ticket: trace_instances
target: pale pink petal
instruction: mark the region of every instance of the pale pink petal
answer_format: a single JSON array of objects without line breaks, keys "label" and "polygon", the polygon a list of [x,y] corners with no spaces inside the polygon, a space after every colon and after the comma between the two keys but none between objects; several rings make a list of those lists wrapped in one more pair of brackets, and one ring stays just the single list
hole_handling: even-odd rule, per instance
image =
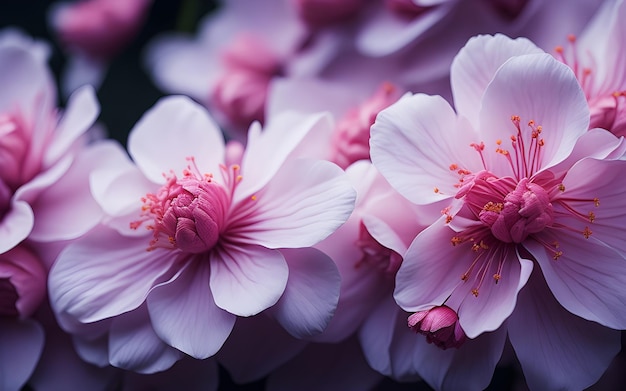
[{"label": "pale pink petal", "polygon": [[501,34],[493,35],[481,35],[471,38],[459,52],[452,63],[450,77],[454,100],[454,105],[458,114],[466,117],[474,126],[478,126],[478,114],[480,110],[481,100],[487,86],[494,76],[498,68],[511,57],[526,54],[544,52],[526,38],[511,39]]},{"label": "pale pink petal", "polygon": [[[108,347],[108,333],[95,338],[82,338],[78,336],[74,336],[73,341],[73,346],[80,358],[86,362],[99,367],[103,367],[110,365],[108,355],[109,348]],[[112,322],[106,322],[109,324]]]},{"label": "pale pink petal", "polygon": [[162,371],[169,368],[177,361],[184,357],[182,353],[163,342],[154,331],[151,325],[149,315],[145,305],[121,315],[113,319],[109,336],[109,360],[111,365],[141,373],[152,373]]},{"label": "pale pink petal", "polygon": [[62,117],[57,126],[54,137],[49,145],[44,157],[44,164],[49,165],[58,160],[70,147],[76,140],[90,128],[96,119],[100,110],[96,95],[92,86],[84,86],[72,94],[69,99]]},{"label": "pale pink petal", "polygon": [[168,271],[176,259],[176,254],[166,250],[147,251],[149,244],[144,238],[127,238],[107,228],[100,227],[93,230],[85,236],[68,246],[60,255],[50,272],[49,281],[49,292],[52,305],[56,312],[69,314],[84,323],[92,322],[121,314],[136,308],[144,301],[149,291]]},{"label": "pale pink petal", "polygon": [[212,87],[218,74],[219,64],[219,56],[206,55],[210,48],[198,42],[194,42],[191,37],[184,35],[168,35],[158,37],[151,41],[146,48],[144,63],[155,84],[167,93],[180,93],[191,96],[200,102],[205,102],[208,98]]},{"label": "pale pink petal", "polygon": [[459,123],[453,110],[443,98],[418,94],[412,96],[407,94],[397,102],[380,113],[371,129],[370,148],[371,159],[376,167],[395,189],[412,202],[420,204],[427,204],[454,196],[458,190],[453,186],[458,182],[459,176],[456,171],[450,168],[454,163],[459,168],[477,172],[481,166],[479,154],[466,154],[470,149],[469,144],[476,141],[472,135],[472,131]]},{"label": "pale pink petal", "polygon": [[[623,310],[626,300],[626,291],[614,288],[626,285],[626,262],[624,255],[591,236],[587,240],[580,234],[572,233],[565,229],[546,229],[541,234],[541,242],[533,240],[526,241],[524,245],[537,260],[550,289],[561,305],[571,312],[585,319],[597,322],[608,327],[619,329],[626,327],[626,315]],[[559,251],[563,252],[557,260],[553,259],[553,249],[545,247],[544,243],[555,243],[559,243]]]},{"label": "pale pink petal", "polygon": [[[579,239],[583,238],[582,233],[587,226],[592,233],[592,237],[608,245],[624,256],[626,243],[626,239],[621,232],[626,225],[626,210],[624,206],[624,195],[622,186],[623,174],[626,164],[623,160],[617,160],[611,161],[588,158],[580,161],[572,166],[562,182],[565,190],[557,196],[556,200],[563,198],[566,205],[571,207],[584,217],[581,222],[580,217],[573,216],[560,202],[553,202],[555,210],[571,216],[567,219],[559,219],[559,223],[579,230]],[[593,215],[593,222],[589,221],[591,215]],[[596,207],[596,198],[598,203]]]},{"label": "pale pink petal", "polygon": [[620,348],[620,332],[580,318],[567,311],[556,301],[540,275],[536,272],[524,290],[520,292],[517,307],[508,322],[509,337],[524,371],[524,375],[529,388],[534,390],[547,389],[584,389],[596,382],[607,368]]},{"label": "pale pink petal", "polygon": [[332,123],[330,117],[327,113],[319,113],[308,115],[288,111],[271,119],[262,130],[258,125],[249,127],[248,140],[242,163],[242,174],[244,179],[239,186],[236,201],[253,193],[265,186],[281,167],[285,161],[301,143],[305,140],[307,135],[329,134],[332,129]]},{"label": "pale pink petal", "polygon": [[339,167],[329,162],[304,159],[297,159],[282,167],[269,184],[258,192],[255,196],[253,211],[242,209],[239,216],[236,208],[231,218],[232,223],[227,232],[228,237],[239,242],[258,244],[271,248],[290,248],[311,246],[328,236],[346,221],[353,209],[356,195],[344,173]]},{"label": "pale pink petal", "polygon": [[120,381],[121,371],[108,365],[100,367],[90,364],[79,357],[76,352],[70,335],[59,329],[49,308],[46,305],[44,311],[38,312],[37,319],[41,321],[46,331],[46,339],[43,351],[37,367],[28,382],[30,386],[39,391],[55,391],[76,389],[85,390],[103,391],[110,390]]},{"label": "pale pink petal", "polygon": [[14,247],[27,237],[30,233],[34,224],[34,215],[30,205],[22,201],[13,201],[9,209],[0,222],[0,254],[5,252]]},{"label": "pale pink petal", "polygon": [[88,85],[94,88],[99,89],[106,75],[109,63],[103,60],[91,58],[81,53],[68,54],[66,66],[63,70],[60,82],[62,92],[64,96],[68,96],[77,89]]},{"label": "pale pink petal", "polygon": [[463,283],[461,276],[466,272],[475,256],[472,251],[452,245],[451,239],[456,233],[444,224],[444,220],[440,219],[417,236],[407,251],[396,277],[396,285],[394,296],[399,305],[407,311],[412,312],[431,308],[444,302],[456,288]]},{"label": "pale pink petal", "polygon": [[224,158],[224,141],[220,129],[204,108],[187,97],[181,96],[173,96],[163,98],[144,114],[134,127],[129,136],[128,145],[129,153],[147,178],[156,183],[164,183],[163,173],[168,174],[171,169],[179,176],[190,164],[187,157],[194,157],[199,169],[203,172],[217,174],[219,167]]},{"label": "pale pink petal", "polygon": [[157,391],[183,390],[188,391],[217,391],[219,382],[218,366],[215,360],[198,360],[186,357],[177,362],[169,369],[165,371],[147,375],[130,372],[127,372],[123,382],[123,386],[122,391],[148,390]]},{"label": "pale pink petal", "polygon": [[[52,110],[52,106],[56,101],[56,95],[52,76],[45,63],[38,58],[36,54],[29,51],[24,48],[14,47],[3,47],[0,53],[0,83],[3,87],[0,96],[0,112],[12,112],[17,109],[27,118],[36,115],[38,109],[47,114]],[[41,106],[37,106],[34,102],[40,102]]]},{"label": "pale pink petal", "polygon": [[257,316],[238,319],[231,335],[216,356],[220,364],[225,368],[236,383],[245,383],[261,379],[297,355],[307,345],[306,341],[293,338],[283,327],[270,317],[261,314]]},{"label": "pale pink petal", "polygon": [[288,278],[288,265],[280,252],[259,246],[249,245],[240,245],[236,246],[227,243],[211,252],[210,259],[211,270],[210,279],[210,288],[217,306],[235,315],[242,316],[249,316],[254,315],[270,307],[276,303],[285,290]]},{"label": "pale pink petal", "polygon": [[370,12],[371,17],[366,20],[360,32],[357,34],[356,41],[357,48],[366,55],[378,57],[387,56],[402,49],[412,43],[419,41],[421,35],[425,33],[443,19],[453,8],[449,5],[443,5],[424,12],[413,18],[408,18],[397,15],[388,10],[381,0],[379,7],[376,11]]},{"label": "pale pink petal", "polygon": [[[498,283],[492,278],[493,274],[488,270],[481,287],[477,288],[479,292],[477,298],[471,291],[476,288],[476,281],[481,276],[473,276],[454,292],[451,301],[462,300],[458,311],[459,323],[469,338],[475,338],[484,332],[494,331],[502,324],[515,308],[518,293],[525,285],[533,269],[533,263],[517,254],[515,250],[510,250],[504,255],[496,253],[504,259],[497,259],[492,263],[503,262],[501,278]],[[467,252],[473,252],[466,247]]]},{"label": "pale pink petal", "polygon": [[38,361],[44,345],[44,330],[38,323],[30,319],[18,320],[5,318],[0,321],[0,353],[0,389],[5,390],[21,390],[31,375]]},{"label": "pale pink petal", "polygon": [[175,280],[161,284],[153,289],[147,298],[148,308],[154,329],[158,336],[167,344],[197,359],[205,359],[215,354],[220,348],[230,333],[235,323],[235,316],[217,307],[214,302],[209,285],[209,265],[206,259],[196,258],[195,262],[190,263]]},{"label": "pale pink petal", "polygon": [[325,329],[334,313],[338,303],[341,279],[335,263],[325,254],[313,248],[303,248],[299,249],[287,249],[281,250],[289,267],[289,275],[285,291],[277,303],[267,311],[291,334],[298,339],[321,333]]},{"label": "pale pink petal", "polygon": [[416,335],[422,341],[418,347],[414,349],[413,364],[418,369],[421,376],[432,388],[439,390],[484,390],[490,384],[496,365],[500,359],[506,339],[506,327],[502,327],[494,332],[484,334],[474,339],[467,340],[459,349],[454,348],[443,350],[432,344],[428,344],[424,336]]},{"label": "pale pink petal", "polygon": [[267,391],[286,391],[293,390],[306,391],[327,390],[332,391],[355,390],[367,390],[372,389],[382,380],[382,376],[370,368],[363,356],[356,338],[352,338],[342,343],[336,344],[311,344],[300,354],[270,375],[267,381]]},{"label": "pale pink petal", "polygon": [[513,175],[503,155],[495,152],[497,140],[502,140],[504,149],[510,148],[510,135],[517,135],[517,130],[511,120],[511,116],[518,116],[522,119],[520,126],[524,140],[530,140],[531,128],[525,124],[532,120],[543,129],[541,136],[545,141],[542,151],[540,168],[544,169],[556,164],[566,158],[572,150],[578,138],[587,131],[589,124],[589,111],[587,102],[583,92],[571,69],[547,54],[529,54],[512,58],[500,67],[484,94],[479,118],[482,135],[485,146],[485,157],[487,168],[497,176]]},{"label": "pale pink petal", "polygon": [[[83,234],[100,222],[103,215],[103,211],[91,194],[89,184],[90,174],[95,167],[101,164],[112,151],[112,144],[108,142],[102,142],[88,147],[79,153],[67,172],[40,195],[32,205],[35,216],[35,224],[30,238],[37,241],[48,241],[73,239]],[[62,220],[66,224],[59,224]]]}]

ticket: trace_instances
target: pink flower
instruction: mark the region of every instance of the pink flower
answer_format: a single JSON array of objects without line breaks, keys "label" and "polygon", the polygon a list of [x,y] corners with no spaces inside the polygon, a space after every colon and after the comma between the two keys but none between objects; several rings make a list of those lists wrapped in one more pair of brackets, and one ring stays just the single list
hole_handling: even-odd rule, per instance
[{"label": "pink flower", "polygon": [[249,317],[269,309],[268,313],[293,335],[307,335],[320,332],[328,323],[338,300],[339,278],[336,267],[328,257],[316,253],[306,257],[291,257],[286,249],[312,246],[330,234],[348,218],[354,204],[354,192],[338,167],[328,162],[290,157],[293,150],[301,143],[306,143],[315,131],[328,125],[323,115],[304,117],[289,113],[270,122],[262,132],[257,123],[250,131],[247,148],[240,156],[241,148],[226,151],[220,131],[202,108],[186,97],[165,98],[145,115],[131,132],[128,144],[134,164],[121,155],[117,164],[103,171],[92,190],[109,217],[106,225],[72,244],[61,254],[51,272],[50,289],[51,301],[62,325],[68,329],[80,330],[79,322],[95,329],[100,322],[108,332],[108,360],[114,365],[146,373],[167,369],[185,353],[200,360],[214,355],[228,338],[237,317]]},{"label": "pink flower", "polygon": [[70,52],[81,52],[93,59],[110,59],[119,53],[121,49],[129,43],[139,30],[150,4],[152,0],[83,0],[70,4],[57,4],[51,14],[51,23],[62,45]]},{"label": "pink flower", "polygon": [[[107,143],[87,145],[87,132],[99,111],[93,90],[89,87],[79,90],[70,97],[65,112],[61,114],[56,107],[56,90],[40,47],[13,43],[0,48],[0,82],[3,86],[0,97],[0,210],[0,290],[2,299],[1,342],[11,354],[0,356],[2,389],[20,389],[34,372],[38,372],[38,362],[45,351],[58,352],[59,343],[45,344],[43,323],[40,323],[40,312],[45,306],[47,273],[57,248],[83,234],[99,222],[103,213],[89,192],[89,176],[92,169],[101,163],[106,164],[106,156],[111,145]],[[39,372],[38,379],[51,379],[44,373]],[[45,325],[45,333],[50,335],[51,328]],[[71,370],[75,366],[70,364],[66,369]]]},{"label": "pink flower", "polygon": [[[418,312],[444,305],[457,312],[460,326],[471,339],[505,326],[531,388],[586,387],[598,379],[618,349],[618,331],[626,326],[626,314],[621,304],[626,298],[623,291],[611,288],[626,283],[625,240],[614,235],[626,222],[626,213],[620,195],[626,184],[619,178],[626,162],[619,160],[625,151],[621,141],[602,129],[588,131],[589,113],[585,96],[571,70],[545,53],[536,54],[536,48],[526,40],[484,36],[470,40],[454,61],[451,76],[457,114],[442,98],[420,94],[406,97],[382,112],[372,128],[371,159],[391,185],[411,201],[420,204],[447,201],[439,220],[416,236],[405,255],[396,280],[395,299],[405,311]],[[510,51],[530,53],[510,58]],[[491,349],[502,349],[500,342]],[[476,386],[485,379],[474,379]]]},{"label": "pink flower", "polygon": [[626,111],[625,107],[626,83],[622,70],[624,66],[624,58],[620,51],[614,49],[626,38],[626,32],[621,21],[626,15],[626,4],[622,1],[607,1],[582,33],[579,40],[575,35],[569,35],[567,45],[556,47],[555,52],[555,57],[573,69],[584,91],[589,104],[591,115],[590,128],[601,127],[609,130],[618,136],[626,135]]}]

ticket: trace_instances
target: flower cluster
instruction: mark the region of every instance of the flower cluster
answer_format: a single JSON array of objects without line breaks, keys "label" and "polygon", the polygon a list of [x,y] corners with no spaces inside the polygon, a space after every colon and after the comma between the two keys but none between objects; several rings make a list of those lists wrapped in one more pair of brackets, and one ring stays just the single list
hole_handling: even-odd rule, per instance
[{"label": "flower cluster", "polygon": [[150,0],[117,1],[86,0],[50,7],[49,14],[56,40],[68,59],[59,85],[64,97],[58,100],[56,79],[48,63],[54,47],[14,29],[0,30],[0,353],[0,390],[71,390],[218,390],[224,374],[238,384],[255,383],[268,390],[378,390],[393,382],[414,382],[438,390],[482,390],[489,386],[499,365],[520,372],[509,387],[548,390],[621,387],[621,331],[626,329],[626,142],[625,1],[621,0],[294,0],[224,1],[199,22],[197,34],[167,33],[150,39],[142,53],[146,73],[165,95],[139,117],[123,145],[107,136],[106,126],[100,123],[97,90],[105,82],[106,68],[141,31],[154,5]]}]

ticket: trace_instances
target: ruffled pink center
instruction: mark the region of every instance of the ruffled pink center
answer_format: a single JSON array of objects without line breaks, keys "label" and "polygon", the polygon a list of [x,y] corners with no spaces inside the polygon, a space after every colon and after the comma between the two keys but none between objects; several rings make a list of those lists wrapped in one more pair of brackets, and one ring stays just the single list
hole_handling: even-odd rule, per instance
[{"label": "ruffled pink center", "polygon": [[397,272],[400,267],[402,260],[400,254],[380,244],[369,232],[362,222],[359,229],[359,237],[356,244],[361,250],[362,256],[356,265],[356,267],[362,267],[366,265],[374,268],[387,278],[394,279]]},{"label": "ruffled pink center", "polygon": [[553,208],[548,194],[544,188],[531,182],[525,177],[502,199],[502,193],[511,182],[510,180],[498,180],[491,176],[480,176],[475,182],[473,187],[465,197],[469,205],[477,206],[482,204],[482,208],[477,212],[479,220],[490,229],[494,237],[504,243],[521,243],[531,234],[542,231],[546,226],[552,225],[554,218]]},{"label": "ruffled pink center", "polygon": [[224,71],[218,79],[211,94],[211,101],[229,120],[238,125],[245,126],[256,120],[263,121],[269,83],[273,77],[281,73],[282,60],[259,39],[249,34],[241,34],[233,42],[222,54],[222,60],[224,67]]},{"label": "ruffled pink center", "polygon": [[375,93],[361,105],[349,111],[338,123],[333,134],[331,144],[331,160],[344,169],[356,161],[370,158],[369,151],[369,143],[370,129],[374,122],[379,112],[392,104],[400,97],[397,88],[389,83],[384,83]]},{"label": "ruffled pink center", "polygon": [[444,350],[451,347],[458,348],[465,342],[466,336],[460,325],[457,313],[449,307],[443,305],[428,310],[417,312],[409,316],[408,321],[408,326],[416,332],[425,335],[428,343],[432,343]]},{"label": "ruffled pink center", "polygon": [[[209,251],[215,246],[219,239],[224,226],[225,219],[231,203],[232,192],[221,184],[214,181],[211,174],[200,175],[194,163],[194,167],[190,167],[184,171],[181,179],[171,173],[167,178],[167,182],[155,193],[148,194],[142,199],[143,203],[142,212],[143,219],[131,223],[131,228],[136,229],[144,223],[149,222],[146,227],[154,232],[148,251],[160,247],[172,249],[176,248],[188,253],[201,253]],[[231,167],[236,172],[239,167]]]}]

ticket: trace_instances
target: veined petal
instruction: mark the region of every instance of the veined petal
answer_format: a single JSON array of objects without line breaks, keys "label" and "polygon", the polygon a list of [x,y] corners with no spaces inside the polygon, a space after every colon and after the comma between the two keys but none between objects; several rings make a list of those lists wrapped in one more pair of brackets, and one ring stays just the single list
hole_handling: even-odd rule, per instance
[{"label": "veined petal", "polygon": [[487,86],[493,78],[498,68],[511,57],[533,53],[542,53],[543,51],[526,38],[518,38],[514,40],[502,34],[496,34],[495,36],[483,35],[472,37],[459,52],[452,63],[450,76],[455,108],[459,114],[467,118],[474,127],[478,127],[478,116],[483,95]]},{"label": "veined petal", "polygon": [[288,266],[282,254],[278,251],[252,245],[233,245],[226,243],[221,247],[211,252],[210,261],[211,268],[210,281],[210,288],[217,306],[235,315],[242,316],[249,316],[254,315],[274,305],[284,292],[288,278]]},{"label": "veined petal", "polygon": [[161,339],[168,344],[197,359],[205,359],[215,354],[220,348],[230,333],[235,323],[235,316],[217,307],[214,302],[209,285],[209,266],[205,259],[198,259],[189,264],[176,279],[159,285],[150,292],[147,301],[148,308],[154,329]]},{"label": "veined petal", "polygon": [[[618,329],[626,328],[626,312],[623,308],[626,304],[626,292],[615,288],[626,284],[626,260],[622,254],[591,236],[587,239],[583,238],[581,234],[573,233],[566,229],[545,229],[541,234],[541,242],[534,240],[525,241],[524,245],[536,259],[540,266],[546,281],[552,292],[561,305],[574,314],[588,320],[594,321],[606,326]],[[556,261],[551,250],[541,243],[554,243],[558,243],[561,254]]]},{"label": "veined petal", "polygon": [[421,94],[411,95],[407,94],[398,101],[380,112],[371,128],[370,151],[372,161],[376,167],[395,189],[412,202],[419,204],[428,204],[454,196],[458,190],[454,185],[458,183],[459,177],[453,164],[464,170],[477,171],[482,167],[478,153],[464,153],[472,151],[468,145],[476,141],[471,130],[457,120],[456,115],[448,103],[440,97]]},{"label": "veined petal", "polygon": [[338,302],[341,279],[335,263],[325,254],[313,248],[302,248],[298,249],[285,249],[281,250],[289,266],[289,277],[284,293],[276,304],[268,310],[269,314],[275,317],[278,322],[292,335],[297,338],[302,338],[321,333],[325,329],[334,313]]},{"label": "veined petal", "polygon": [[44,342],[44,332],[42,327],[35,321],[28,319],[23,320],[9,319],[5,318],[0,321],[0,343],[2,347],[0,350],[0,387],[2,390],[13,391],[21,390],[31,375],[36,366],[43,348]]},{"label": "veined petal", "polygon": [[247,215],[237,216],[237,208],[231,218],[232,223],[227,232],[228,236],[239,242],[258,244],[271,248],[291,248],[311,246],[325,238],[333,232],[347,220],[354,207],[356,195],[340,167],[325,161],[313,161],[306,159],[296,159],[283,167],[268,185],[256,194],[252,213],[243,209]]},{"label": "veined petal", "polygon": [[146,251],[149,244],[144,238],[127,238],[107,228],[98,227],[66,248],[60,255],[50,272],[49,281],[49,292],[52,305],[56,313],[67,313],[84,323],[92,322],[118,315],[136,308],[144,301],[150,289],[157,284],[160,278],[165,278],[176,258],[176,254],[166,250]]},{"label": "veined petal", "polygon": [[508,323],[509,337],[524,371],[524,375],[530,389],[534,390],[553,389],[584,389],[596,382],[607,368],[620,348],[620,332],[583,319],[567,311],[556,301],[540,275],[536,273],[531,278],[526,288],[520,292],[517,306]]},{"label": "veined petal", "polygon": [[223,163],[224,157],[224,141],[220,129],[204,108],[187,97],[181,96],[164,97],[139,120],[129,135],[128,146],[129,152],[133,159],[148,179],[156,183],[164,183],[163,173],[168,174],[172,169],[178,176],[190,163],[187,158],[193,156],[202,173],[219,173],[219,164]]},{"label": "veined petal", "polygon": [[493,274],[488,269],[483,277],[476,276],[476,279],[481,278],[485,279],[476,296],[471,291],[476,287],[473,276],[454,292],[450,301],[463,300],[458,311],[459,323],[469,338],[475,338],[485,332],[494,331],[502,325],[515,308],[518,293],[525,285],[533,269],[533,263],[521,257],[515,250],[511,249],[505,253],[497,252],[493,255],[504,259],[494,259],[491,264],[503,263],[499,281],[492,278]]},{"label": "veined petal", "polygon": [[249,128],[247,145],[242,161],[242,173],[244,179],[239,186],[235,202],[247,197],[258,191],[269,182],[293,152],[309,135],[329,134],[332,130],[332,122],[328,113],[319,113],[307,115],[291,111],[287,111],[271,119],[262,131],[260,126],[254,124]]},{"label": "veined petal", "polygon": [[113,319],[109,337],[109,361],[113,366],[141,373],[152,373],[166,370],[183,357],[182,353],[163,342],[154,331],[151,325],[149,316],[145,304],[136,309],[121,315]]},{"label": "veined petal", "polygon": [[510,135],[517,136],[517,130],[511,121],[511,116],[519,116],[521,120],[520,128],[522,132],[523,141],[530,140],[532,129],[525,125],[531,120],[543,129],[540,137],[545,140],[542,150],[540,169],[544,169],[560,162],[570,154],[578,138],[588,130],[589,122],[589,110],[586,98],[572,70],[548,54],[528,54],[511,58],[499,68],[484,93],[479,118],[481,139],[485,144],[485,153],[486,167],[497,176],[512,176],[512,172],[502,155],[495,152],[498,140],[502,140],[504,150],[510,147]]},{"label": "veined petal", "polygon": [[440,305],[448,298],[455,289],[463,283],[461,277],[467,270],[476,254],[472,251],[463,249],[452,245],[451,238],[455,235],[454,231],[444,224],[444,220],[440,219],[420,233],[411,244],[404,257],[402,264],[396,276],[396,285],[394,296],[400,307],[409,312],[415,312]]}]

